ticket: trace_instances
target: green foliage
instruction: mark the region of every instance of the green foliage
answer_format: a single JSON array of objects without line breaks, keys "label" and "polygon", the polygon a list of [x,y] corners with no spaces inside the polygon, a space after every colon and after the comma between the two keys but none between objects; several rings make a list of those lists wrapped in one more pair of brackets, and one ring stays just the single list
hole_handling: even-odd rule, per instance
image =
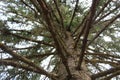
[{"label": "green foliage", "polygon": [[[3,10],[3,16],[7,18],[6,20],[0,20],[0,42],[4,43],[8,46],[14,51],[18,54],[29,59],[33,62],[38,66],[39,66],[43,65],[42,61],[47,60],[48,57],[50,57],[50,61],[49,65],[46,65],[48,69],[48,71],[51,71],[51,67],[54,68],[53,73],[55,69],[61,60],[59,56],[61,56],[56,54],[59,53],[56,48],[59,47],[57,43],[55,43],[55,37],[60,35],[60,42],[64,37],[65,36],[64,31],[69,25],[71,26],[71,33],[74,40],[77,41],[78,37],[83,26],[87,25],[89,21],[85,16],[89,16],[90,10],[87,5],[81,2],[78,3],[78,6],[75,12],[75,15],[71,25],[70,24],[71,19],[74,12],[76,2],[74,1],[76,0],[56,0],[58,8],[60,12],[60,15],[53,0],[44,0],[49,8],[50,9],[50,20],[54,30],[56,30],[54,34],[50,31],[49,27],[52,29],[51,25],[48,25],[46,20],[45,22],[45,18],[43,15],[43,11],[42,13],[38,10],[33,2],[29,2],[32,0],[2,0],[3,5],[0,9]],[[91,44],[87,46],[85,53],[92,53],[92,54],[96,53],[107,54],[116,55],[120,56],[119,54],[120,52],[120,22],[118,18],[115,22],[110,24]],[[119,6],[118,4],[113,1],[111,1],[111,3],[107,6],[105,8],[97,17],[97,18],[93,20],[92,26],[90,27],[90,31],[88,37],[88,43],[92,41],[96,36],[106,25],[109,22],[117,15],[120,13],[119,8],[113,11],[114,7]],[[2,65],[0,63],[0,79],[4,74],[5,76],[3,80],[40,80],[41,76],[40,74],[35,73],[31,71],[27,71],[24,69],[19,68],[9,67],[3,66],[6,68],[1,68]],[[112,60],[109,56],[105,57],[100,55],[85,55],[85,60],[94,60],[92,59],[100,60],[118,62],[120,58],[114,58],[114,56]],[[97,63],[91,63],[89,62],[85,64],[87,64],[91,73],[97,72],[104,71],[101,67],[102,67],[99,62]],[[96,10],[95,15],[97,15],[104,5],[108,0],[100,0],[99,4],[96,6]],[[82,35],[78,41],[78,46],[80,50],[81,52],[81,50],[84,34],[82,34]],[[1,50],[0,49],[1,56],[7,55]],[[110,12],[111,10],[112,12],[104,18],[101,18],[105,15]],[[82,22],[85,17],[85,22],[83,23],[84,25],[79,26]],[[42,7],[41,7],[37,4],[38,8],[40,8],[40,11],[42,11]],[[44,55],[42,54],[47,54],[44,56],[34,56],[37,55]],[[24,65],[21,61],[18,61],[18,63]],[[6,56],[9,61],[10,56]],[[115,67],[110,64],[108,65],[111,67]],[[64,24],[64,27],[61,31],[61,25],[63,28]],[[73,32],[76,30],[75,35]],[[62,20],[63,21],[63,26],[62,24]],[[61,18],[62,15],[63,20]],[[106,40],[106,36],[108,40]],[[86,33],[85,30],[84,33]],[[49,56],[52,55],[52,57]],[[25,2],[26,4],[23,3]],[[55,34],[60,34],[58,35]],[[50,55],[48,54],[51,53]],[[104,65],[106,64],[105,62]],[[98,67],[95,66],[97,65]]]}]

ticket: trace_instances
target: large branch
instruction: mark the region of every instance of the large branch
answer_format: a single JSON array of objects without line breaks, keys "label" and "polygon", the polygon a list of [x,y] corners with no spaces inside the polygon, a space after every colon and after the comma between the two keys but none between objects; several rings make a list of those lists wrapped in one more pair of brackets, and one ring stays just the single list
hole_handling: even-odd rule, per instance
[{"label": "large branch", "polygon": [[92,0],[92,5],[90,11],[90,15],[89,13],[88,19],[87,19],[84,27],[87,27],[85,29],[83,42],[82,43],[82,47],[79,59],[77,69],[80,69],[81,68],[82,60],[83,62],[84,52],[86,48],[87,42],[87,40],[91,26],[92,26],[93,20],[96,10],[97,5],[99,1],[100,0]]},{"label": "large branch", "polygon": [[68,73],[68,75],[71,75],[69,68],[67,64],[67,61],[65,55],[67,53],[66,49],[65,44],[61,36],[58,32],[57,28],[53,23],[51,19],[52,19],[51,16],[51,11],[48,7],[48,6],[44,0],[37,0],[41,8],[43,13],[44,19],[48,26],[47,27],[47,28],[51,34],[55,42],[57,49],[58,53],[61,53],[58,55],[60,55],[64,65]]},{"label": "large branch", "polygon": [[[76,39],[74,48],[77,48],[78,43],[80,39],[80,38],[83,34],[85,32],[86,24],[85,25],[86,21],[84,17],[83,23],[82,21],[80,25],[82,27],[80,32],[77,38]],[[84,26],[82,26],[83,24],[84,22]],[[86,16],[86,18],[87,18],[87,17]]]},{"label": "large branch", "polygon": [[0,59],[0,66],[5,66],[3,65],[8,66],[12,66],[17,68],[21,68],[27,71],[30,71],[41,74],[41,71],[37,70],[37,69],[30,66],[29,65],[21,64],[12,60],[4,60]]},{"label": "large branch", "polygon": [[15,58],[27,64],[32,67],[36,68],[40,73],[41,71],[41,74],[45,75],[50,78],[55,78],[55,75],[52,74],[47,72],[41,67],[37,65],[33,62],[25,57],[22,56],[18,54],[9,48],[5,45],[1,43],[0,44],[0,48],[4,51],[13,56],[13,58]]}]

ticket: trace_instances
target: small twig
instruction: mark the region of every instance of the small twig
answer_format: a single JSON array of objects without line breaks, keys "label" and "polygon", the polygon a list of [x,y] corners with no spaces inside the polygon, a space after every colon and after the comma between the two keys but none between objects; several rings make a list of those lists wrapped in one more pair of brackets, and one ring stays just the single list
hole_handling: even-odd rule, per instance
[{"label": "small twig", "polygon": [[101,9],[94,18],[94,20],[102,13],[107,6],[112,0],[108,0],[103,6]]},{"label": "small twig", "polygon": [[60,11],[57,3],[56,0],[53,0],[55,4],[56,8],[60,18],[60,21],[62,25],[61,28],[61,32],[62,30],[66,38],[66,31],[65,30],[63,17]]},{"label": "small twig", "polygon": [[98,36],[99,38],[99,36],[102,32],[106,30],[106,28],[108,28],[116,19],[120,17],[120,13],[119,15],[115,16],[109,23],[105,25],[103,29],[100,29],[102,30],[98,32],[100,33],[96,34],[96,36],[88,43],[88,47]]},{"label": "small twig", "polygon": [[120,8],[120,5],[118,6],[110,11],[110,12],[104,15],[94,22],[94,24],[98,23],[98,22],[108,16],[119,8]]},{"label": "small twig", "polygon": [[61,22],[63,30],[64,28],[63,17],[58,7],[56,0],[53,0],[55,4],[57,10],[60,17]]},{"label": "small twig", "polygon": [[76,0],[76,3],[74,11],[71,19],[68,27],[67,26],[67,31],[70,31],[71,29],[70,30],[71,26],[71,25],[75,16],[76,11],[78,7],[79,0]]},{"label": "small twig", "polygon": [[120,75],[120,71],[119,70],[115,72],[108,76],[107,76],[103,79],[101,80],[111,80],[112,78],[118,76],[116,75]]},{"label": "small twig", "polygon": [[110,70],[105,71],[95,74],[94,74],[91,76],[92,80],[96,80],[94,79],[105,76],[112,73],[117,71],[120,70],[120,66],[117,66],[117,67],[109,69]]},{"label": "small twig", "polygon": [[76,35],[74,34],[79,30],[80,26],[81,28],[82,26],[86,20],[87,16],[88,18],[89,13],[89,11],[85,16],[82,21],[77,27],[72,34],[72,35]]},{"label": "small twig", "polygon": [[35,12],[35,14],[36,16],[38,12],[29,5],[23,0],[20,1],[24,4],[26,4],[24,5],[28,7]]}]

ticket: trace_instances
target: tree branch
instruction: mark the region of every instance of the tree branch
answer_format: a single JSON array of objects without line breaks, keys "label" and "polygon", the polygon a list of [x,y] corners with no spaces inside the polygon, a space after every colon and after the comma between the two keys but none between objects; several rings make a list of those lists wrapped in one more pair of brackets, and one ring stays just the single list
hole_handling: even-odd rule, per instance
[{"label": "tree branch", "polygon": [[36,10],[34,9],[23,0],[20,0],[23,4],[29,8],[34,11],[35,15],[37,15],[38,14]]},{"label": "tree branch", "polygon": [[97,60],[93,59],[89,60],[86,59],[85,61],[88,63],[92,63],[90,64],[95,63],[99,64],[98,63],[108,64],[112,66],[118,66],[120,64],[118,63],[113,62],[109,61],[107,61],[103,60],[105,61],[101,60]]},{"label": "tree branch", "polygon": [[106,57],[104,56],[108,57],[108,56],[113,58],[117,58],[120,59],[120,56],[116,55],[111,55],[110,53],[106,54],[100,53],[86,53],[86,55],[93,55],[94,56],[95,55],[102,56]]},{"label": "tree branch", "polygon": [[111,80],[111,78],[116,77],[114,76],[120,75],[120,71],[117,71],[115,72],[110,75],[105,77],[103,80]]},{"label": "tree branch", "polygon": [[39,44],[44,44],[45,45],[52,46],[53,48],[54,45],[47,43],[47,42],[35,40],[30,38],[25,38],[27,37],[22,36],[12,33],[9,32],[10,34],[16,37],[22,39],[26,39],[24,40],[35,42]]},{"label": "tree branch", "polygon": [[[28,59],[38,59],[36,58],[40,59],[46,57],[47,57],[54,54],[55,53],[48,53],[44,54],[37,54],[25,56],[22,56]],[[4,58],[6,59],[2,59],[5,60],[19,60],[15,58]]]},{"label": "tree branch", "polygon": [[94,22],[94,24],[98,23],[98,22],[108,16],[119,8],[120,8],[120,5],[111,10],[107,13]]},{"label": "tree branch", "polygon": [[58,7],[56,0],[53,0],[54,2],[59,15],[62,26],[62,30],[64,30],[64,28],[63,17]]},{"label": "tree branch", "polygon": [[92,80],[95,80],[97,78],[102,77],[115,72],[120,70],[120,66],[117,66],[117,67],[109,69],[110,70],[105,71],[95,74],[94,74],[90,77],[92,77]]},{"label": "tree branch", "polygon": [[96,34],[96,36],[88,43],[88,47],[98,36],[99,38],[99,36],[102,32],[106,30],[106,28],[108,28],[114,21],[120,17],[120,14],[116,16],[111,19],[111,21],[106,24],[102,30],[101,28],[101,32],[100,30],[98,34]]},{"label": "tree branch", "polygon": [[[85,13],[85,16],[82,21],[77,27],[72,34],[73,35],[77,34],[75,33],[78,32],[79,28],[83,26],[82,25],[86,22],[86,20],[89,14],[89,11],[86,15]],[[79,40],[79,37],[78,38]]]},{"label": "tree branch", "polygon": [[28,65],[18,63],[18,62],[11,60],[1,60],[0,58],[0,66],[4,66],[2,65],[8,66],[12,66],[17,68],[21,68],[27,71],[30,71],[41,74],[41,71],[38,70]]},{"label": "tree branch", "polygon": [[38,5],[37,0],[30,0],[31,2],[38,11],[40,14],[41,12],[41,10],[39,4]]},{"label": "tree branch", "polygon": [[47,72],[41,67],[37,66],[35,63],[24,57],[20,55],[13,51],[5,45],[1,43],[0,44],[0,48],[4,51],[8,53],[14,57],[12,58],[15,58],[31,66],[32,67],[36,68],[37,70],[41,72],[41,74],[48,76],[46,77],[54,78],[56,76],[52,74]]},{"label": "tree branch", "polygon": [[62,38],[57,31],[58,31],[54,25],[53,24],[51,20],[51,18],[50,14],[49,9],[46,4],[43,0],[37,0],[41,7],[44,14],[44,17],[46,22],[48,26],[48,29],[52,35],[56,45],[57,49],[60,54],[59,54],[67,71],[69,73],[67,74],[71,76],[71,73],[67,64],[67,62],[65,54],[67,54],[66,48],[64,43],[65,43]]},{"label": "tree branch", "polygon": [[99,11],[95,17],[94,16],[94,20],[102,13],[107,6],[112,0],[108,0]]},{"label": "tree branch", "polygon": [[79,0],[76,0],[76,3],[74,11],[72,16],[68,27],[67,28],[68,31],[71,31],[71,28],[70,30],[71,26],[71,25],[75,16],[76,11],[78,7]]},{"label": "tree branch", "polygon": [[[83,59],[84,55],[84,52],[86,48],[87,40],[89,33],[91,27],[93,22],[92,23],[93,19],[93,18],[95,14],[97,5],[99,1],[100,0],[93,0],[92,2],[92,6],[91,7],[89,16],[86,22],[86,27],[84,37],[82,44],[82,47],[80,55],[79,60],[77,67],[77,69],[79,69],[80,70]],[[84,27],[85,27],[85,26],[84,25]]]}]

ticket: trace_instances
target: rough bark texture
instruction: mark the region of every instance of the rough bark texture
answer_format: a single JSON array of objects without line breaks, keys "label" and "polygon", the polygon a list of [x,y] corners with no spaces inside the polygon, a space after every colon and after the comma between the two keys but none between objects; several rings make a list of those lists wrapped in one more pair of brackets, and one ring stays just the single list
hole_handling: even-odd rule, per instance
[{"label": "rough bark texture", "polygon": [[81,70],[77,70],[77,67],[76,69],[79,57],[78,55],[80,55],[80,51],[78,49],[74,49],[74,41],[70,34],[71,33],[67,33],[67,38],[65,42],[67,46],[67,52],[69,53],[67,57],[67,61],[71,74],[71,76],[68,76],[68,74],[64,65],[61,60],[60,65],[59,63],[58,68],[59,80],[91,80],[90,74],[88,73],[87,68],[85,64],[85,60],[83,63],[82,61]]},{"label": "rough bark texture", "polygon": [[75,61],[75,59],[71,57],[71,58],[68,59],[69,67],[72,74],[72,76],[68,76],[67,71],[66,73],[66,69],[62,63],[61,61],[61,63],[58,67],[58,68],[59,79],[57,80],[91,80],[91,79],[90,75],[86,69],[86,67],[84,63],[82,65],[82,69],[81,70],[77,70],[76,67],[76,65],[74,61]]}]

